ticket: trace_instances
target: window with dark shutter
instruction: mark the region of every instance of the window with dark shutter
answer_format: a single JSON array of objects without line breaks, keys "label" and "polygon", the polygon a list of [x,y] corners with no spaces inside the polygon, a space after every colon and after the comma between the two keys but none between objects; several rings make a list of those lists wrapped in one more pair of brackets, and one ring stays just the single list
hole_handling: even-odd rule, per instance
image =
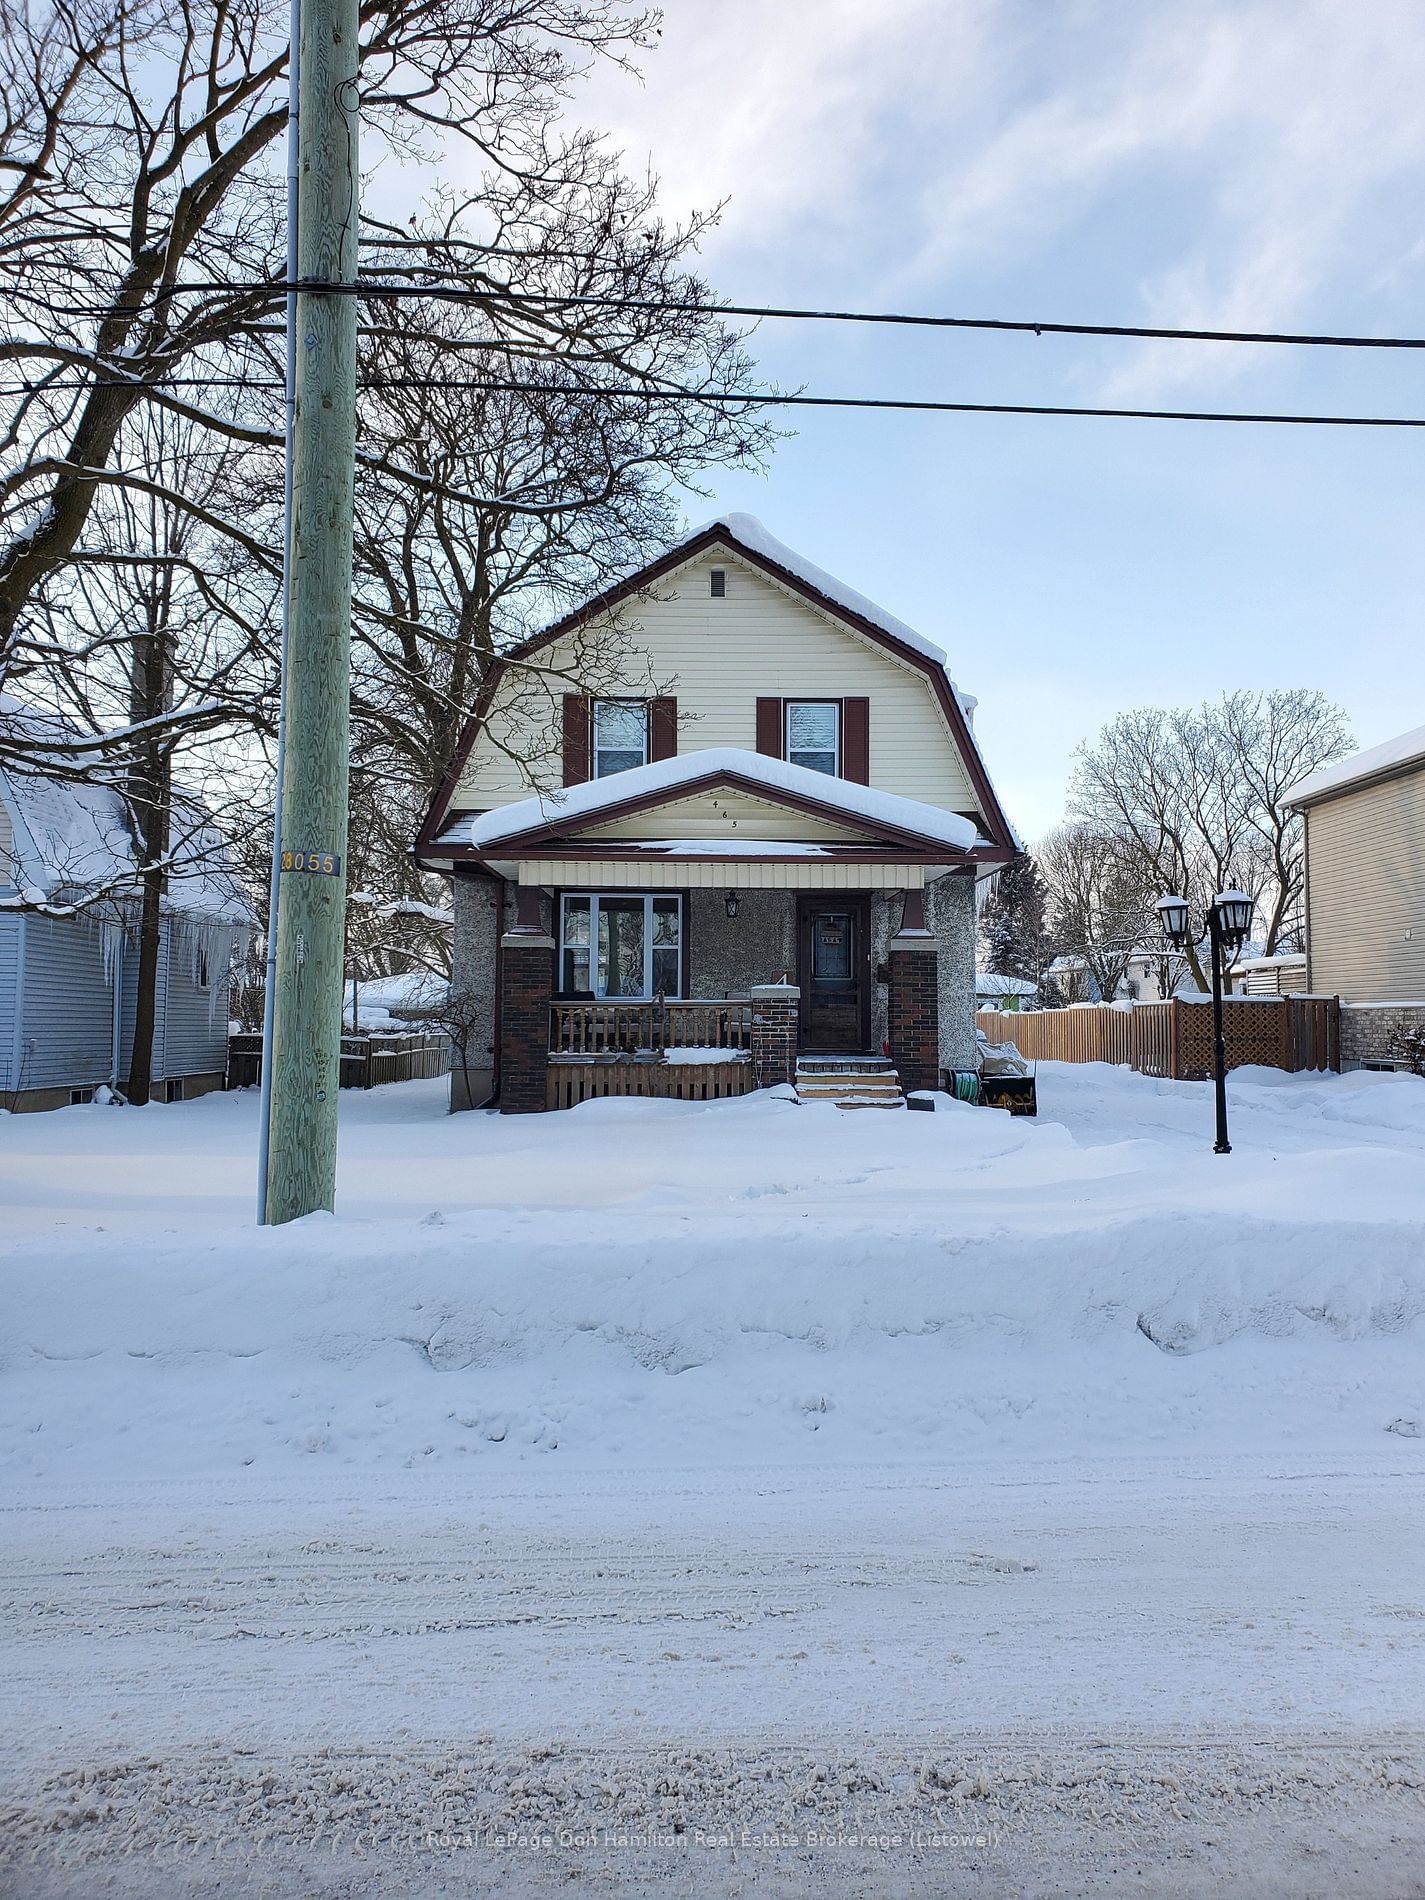
[{"label": "window with dark shutter", "polygon": [[842,705],[840,701],[786,701],[786,727],[785,756],[788,761],[807,769],[834,776],[840,775],[842,747],[841,722]]},{"label": "window with dark shutter", "polygon": [[642,701],[600,699],[593,703],[593,776],[599,779],[642,766],[649,758],[649,707]]}]

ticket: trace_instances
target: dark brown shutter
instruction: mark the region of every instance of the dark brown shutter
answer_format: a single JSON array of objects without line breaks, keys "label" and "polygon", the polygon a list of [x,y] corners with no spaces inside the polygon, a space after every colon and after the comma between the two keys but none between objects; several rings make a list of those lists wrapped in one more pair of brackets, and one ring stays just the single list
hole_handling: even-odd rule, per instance
[{"label": "dark brown shutter", "polygon": [[847,781],[869,786],[869,699],[864,697],[845,698],[842,703],[842,775]]},{"label": "dark brown shutter", "polygon": [[569,786],[586,782],[590,777],[590,733],[591,707],[589,699],[577,694],[565,694],[563,700],[563,784]]},{"label": "dark brown shutter", "polygon": [[759,697],[756,702],[756,749],[759,754],[776,758],[784,758],[783,723],[783,700],[779,698],[765,698]]},{"label": "dark brown shutter", "polygon": [[649,707],[649,760],[654,761],[675,757],[678,751],[677,712],[677,698],[669,696],[652,698]]}]

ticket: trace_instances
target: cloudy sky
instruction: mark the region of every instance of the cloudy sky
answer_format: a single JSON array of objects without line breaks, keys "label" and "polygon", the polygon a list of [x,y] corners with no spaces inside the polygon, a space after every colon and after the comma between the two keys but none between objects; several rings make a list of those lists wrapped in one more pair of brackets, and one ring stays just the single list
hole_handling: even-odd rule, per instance
[{"label": "cloudy sky", "polygon": [[[638,81],[603,73],[582,89],[574,116],[608,129],[634,166],[653,165],[670,213],[728,200],[722,226],[702,259],[713,286],[732,301],[1186,326],[1425,333],[1425,10],[1417,0],[665,0],[664,33]],[[723,476],[690,516],[739,507],[946,646],[958,682],[979,696],[981,741],[1014,818],[1031,838],[1058,819],[1075,744],[1126,705],[1184,702],[1234,686],[1319,685],[1345,705],[1363,745],[1425,721],[1423,431],[1345,431],[1087,420],[800,413],[765,476]],[[1425,415],[1425,355],[927,334],[766,322],[752,344],[766,375],[816,393]]]}]

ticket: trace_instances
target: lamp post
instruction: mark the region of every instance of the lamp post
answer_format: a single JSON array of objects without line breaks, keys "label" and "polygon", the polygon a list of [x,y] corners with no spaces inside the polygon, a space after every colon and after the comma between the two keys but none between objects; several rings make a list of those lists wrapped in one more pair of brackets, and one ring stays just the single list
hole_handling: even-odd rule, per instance
[{"label": "lamp post", "polygon": [[[1235,889],[1217,893],[1207,911],[1206,927],[1210,945],[1212,991],[1216,1127],[1215,1154],[1230,1154],[1226,1102],[1226,1062],[1223,1017],[1223,953],[1237,954],[1250,926],[1254,907],[1253,898]],[[1156,906],[1166,935],[1177,949],[1185,948],[1191,935],[1189,905],[1185,898],[1171,894],[1160,899]]]}]

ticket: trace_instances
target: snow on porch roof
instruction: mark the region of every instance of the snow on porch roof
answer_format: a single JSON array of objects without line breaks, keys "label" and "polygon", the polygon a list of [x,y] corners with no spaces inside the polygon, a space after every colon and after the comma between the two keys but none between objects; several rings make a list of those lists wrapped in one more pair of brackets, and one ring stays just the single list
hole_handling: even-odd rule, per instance
[{"label": "snow on porch roof", "polygon": [[592,820],[604,811],[637,800],[677,795],[683,788],[710,778],[729,777],[749,783],[779,803],[779,794],[812,801],[845,818],[913,834],[961,852],[971,849],[978,839],[975,824],[958,814],[742,749],[725,747],[702,749],[456,820],[438,838],[435,845],[487,848],[546,826]]}]

